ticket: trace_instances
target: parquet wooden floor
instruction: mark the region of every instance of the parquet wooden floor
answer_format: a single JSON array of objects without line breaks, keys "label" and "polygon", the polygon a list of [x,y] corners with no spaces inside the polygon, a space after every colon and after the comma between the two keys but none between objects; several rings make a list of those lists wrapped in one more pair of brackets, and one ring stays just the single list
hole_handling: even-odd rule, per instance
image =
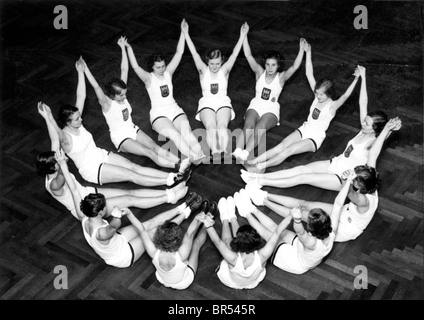
[{"label": "parquet wooden floor", "polygon": [[[102,1],[64,0],[59,3],[67,7],[69,28],[57,31],[53,26],[55,1],[3,1],[1,7],[2,64],[0,206],[0,299],[5,300],[95,300],[99,299],[186,300],[417,300],[423,299],[423,76],[422,59],[423,37],[423,7],[420,2],[406,1],[360,2],[368,8],[368,29],[357,30],[353,26],[355,2],[349,1],[134,1]],[[170,57],[174,53],[182,17],[190,23],[190,33],[199,53],[204,54],[209,48],[218,47],[229,55],[238,38],[240,25],[246,20],[250,26],[249,41],[255,57],[272,47],[284,53],[286,65],[290,65],[297,54],[299,38],[304,37],[312,44],[315,75],[337,79],[338,95],[349,85],[356,64],[366,66],[370,110],[383,109],[392,117],[399,116],[404,126],[387,141],[377,166],[381,175],[380,204],[374,219],[364,233],[354,241],[336,244],[322,264],[303,275],[293,275],[268,264],[266,279],[254,290],[233,290],[221,284],[214,272],[221,258],[209,238],[201,251],[198,273],[193,284],[181,292],[165,288],[157,282],[152,264],[146,253],[133,267],[121,270],[105,265],[86,243],[79,223],[44,190],[44,180],[35,174],[34,163],[36,154],[49,148],[49,140],[43,119],[36,112],[36,102],[42,100],[56,111],[62,103],[74,103],[77,78],[74,63],[82,54],[99,82],[103,83],[113,75],[119,76],[120,51],[115,41],[122,35],[127,35],[141,64],[151,52],[162,52]],[[340,154],[346,144],[360,128],[358,110],[359,84],[351,97],[339,111],[328,129],[327,138],[318,152],[294,156],[272,170],[287,168]],[[313,97],[306,80],[304,64],[286,85],[280,97],[282,124],[267,133],[267,147],[274,146],[305,120]],[[231,194],[244,186],[237,164],[198,166],[189,183],[190,189],[212,200]],[[174,76],[174,97],[186,112],[194,129],[202,126],[194,118],[201,92],[197,74],[188,47]],[[230,130],[242,127],[244,111],[254,94],[254,76],[241,52],[230,76],[228,91],[237,116],[230,124]],[[107,126],[91,87],[87,81],[87,98],[83,116],[85,124],[99,146],[114,151]],[[133,107],[133,119],[151,138],[159,139],[148,123],[149,98],[141,82],[130,68],[128,99]],[[311,200],[333,202],[336,193],[306,186],[285,189],[263,188],[276,193]],[[56,290],[53,285],[55,277],[54,267],[64,265],[68,271],[68,289]],[[369,281],[367,289],[355,289],[353,285],[359,264],[367,267]],[[148,210],[132,209],[142,221],[172,207],[162,205]],[[142,165],[156,167],[149,159],[124,154],[127,158]],[[265,208],[260,208],[278,222],[278,215]],[[85,184],[75,168],[71,163],[71,170],[80,182]],[[134,185],[123,183],[110,185],[134,189]],[[220,221],[215,226],[220,233]],[[186,229],[189,220],[182,224]]]}]

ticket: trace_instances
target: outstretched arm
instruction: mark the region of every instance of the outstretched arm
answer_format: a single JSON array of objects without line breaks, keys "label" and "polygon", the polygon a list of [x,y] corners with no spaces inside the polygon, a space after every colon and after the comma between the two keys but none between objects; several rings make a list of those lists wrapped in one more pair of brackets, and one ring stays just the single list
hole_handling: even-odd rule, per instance
[{"label": "outstretched arm", "polygon": [[149,234],[142,223],[139,221],[131,211],[129,211],[126,215],[128,218],[131,224],[136,228],[139,233],[146,251],[153,260],[155,254],[157,250],[156,247],[151,239]]},{"label": "outstretched arm", "polygon": [[316,81],[313,72],[313,67],[311,53],[311,45],[305,41],[304,45],[304,49],[306,53],[305,72],[307,78],[312,91],[315,92]]},{"label": "outstretched arm", "polygon": [[243,44],[243,42],[247,34],[249,29],[249,26],[246,21],[242,26],[241,26],[239,39],[234,48],[231,55],[228,59],[226,63],[222,66],[223,70],[226,75],[229,74],[235,63],[235,62]]},{"label": "outstretched arm", "polygon": [[77,186],[68,169],[67,162],[67,158],[63,150],[58,148],[55,153],[55,158],[60,167],[66,183],[70,189],[75,209],[75,210],[80,221],[84,216],[80,209],[81,197],[81,196],[77,188]]},{"label": "outstretched arm", "polygon": [[358,66],[359,72],[360,70],[361,82],[360,95],[359,99],[360,113],[360,123],[362,124],[365,120],[366,117],[368,113],[367,107],[368,103],[368,99],[366,81],[366,69],[362,66]]},{"label": "outstretched arm", "polygon": [[381,152],[384,142],[390,135],[392,131],[398,131],[402,127],[402,123],[400,119],[398,117],[391,119],[388,121],[380,134],[374,142],[370,150],[368,158],[367,165],[376,168],[376,164],[378,157]]},{"label": "outstretched arm", "polygon": [[356,176],[356,175],[353,169],[346,178],[346,181],[339,192],[335,199],[330,217],[331,217],[331,225],[333,231],[336,235],[338,227],[341,213],[343,207],[351,185],[353,180]]},{"label": "outstretched arm", "polygon": [[120,46],[121,50],[121,56],[122,54],[121,63],[121,80],[127,83],[128,77],[129,64],[128,63],[128,58],[125,47],[126,48],[127,39],[128,38],[121,36],[117,43]]},{"label": "outstretched arm", "polygon": [[37,106],[38,112],[44,119],[46,123],[51,143],[51,151],[55,151],[59,149],[60,145],[60,141],[59,136],[55,128],[49,118],[52,116],[50,108],[42,102],[38,102]]},{"label": "outstretched arm", "polygon": [[300,207],[296,207],[291,209],[291,215],[293,219],[293,228],[299,238],[299,242],[300,240],[306,249],[312,250],[315,248],[317,240],[314,236],[310,235],[304,228],[301,220],[302,218],[302,214],[301,209]]},{"label": "outstretched arm", "polygon": [[126,45],[129,61],[133,69],[139,78],[144,82],[147,87],[150,81],[150,76],[148,72],[141,68],[137,62],[134,52],[131,46],[127,40]]},{"label": "outstretched arm", "polygon": [[80,57],[75,64],[78,74],[78,82],[76,96],[76,103],[75,105],[78,109],[81,115],[83,113],[84,105],[86,97],[86,87],[84,73],[85,65],[83,62],[82,57]]},{"label": "outstretched arm", "polygon": [[257,80],[265,70],[262,67],[256,60],[252,55],[250,46],[248,40],[248,36],[246,35],[243,42],[243,48],[244,54],[247,60],[249,65],[254,73],[255,73],[256,79]]},{"label": "outstretched arm", "polygon": [[262,257],[262,261],[264,262],[270,258],[274,251],[276,246],[278,243],[280,239],[282,232],[288,227],[292,220],[292,216],[290,215],[289,215],[281,221],[277,228],[276,228],[267,242],[267,243],[259,252],[260,256]]},{"label": "outstretched arm", "polygon": [[356,68],[356,69],[353,75],[354,75],[354,79],[351,84],[348,88],[343,95],[339,96],[341,97],[333,103],[331,109],[333,113],[334,115],[338,109],[339,108],[343,105],[345,101],[349,98],[352,93],[354,88],[355,88],[356,84],[358,81],[360,74],[359,68]]},{"label": "outstretched arm", "polygon": [[104,93],[102,89],[92,74],[90,70],[84,60],[81,57],[82,63],[83,63],[85,67],[84,71],[87,78],[94,90],[98,99],[99,103],[104,111],[106,111],[110,107],[109,102],[107,97]]},{"label": "outstretched arm", "polygon": [[292,66],[285,71],[282,75],[281,82],[285,82],[286,81],[297,71],[301,64],[303,59],[304,53],[304,44],[306,41],[305,39],[301,38],[299,42],[299,51],[297,56]]},{"label": "outstretched arm", "polygon": [[207,67],[207,66],[202,60],[196,49],[194,44],[189,34],[189,26],[185,19],[184,18],[181,24],[181,29],[183,33],[188,47],[191,53],[196,67],[199,73],[199,74],[203,74]]},{"label": "outstretched arm", "polygon": [[202,216],[201,215],[205,213],[199,213],[192,221],[189,226],[185,234],[183,239],[182,244],[178,251],[183,261],[187,259],[188,259],[192,246],[194,236],[199,227],[202,222],[200,220]]},{"label": "outstretched arm", "polygon": [[172,59],[168,64],[166,68],[166,69],[170,74],[172,76],[179,64],[182,58],[182,56],[184,52],[185,43],[185,39],[183,31],[181,29],[179,40],[177,46],[176,51]]}]

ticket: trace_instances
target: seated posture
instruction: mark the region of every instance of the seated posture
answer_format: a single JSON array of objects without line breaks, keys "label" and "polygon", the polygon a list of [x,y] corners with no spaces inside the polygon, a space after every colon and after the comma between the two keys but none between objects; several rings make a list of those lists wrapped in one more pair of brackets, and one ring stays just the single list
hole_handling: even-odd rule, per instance
[{"label": "seated posture", "polygon": [[341,95],[338,100],[333,100],[334,90],[334,81],[327,79],[322,79],[317,82],[314,77],[312,63],[310,45],[305,41],[303,44],[306,55],[306,75],[310,86],[315,95],[315,98],[310,107],[307,120],[297,129],[276,146],[253,159],[247,162],[247,167],[248,171],[254,170],[263,172],[266,168],[278,165],[285,161],[290,156],[306,152],[316,152],[322,144],[326,136],[326,132],[337,111],[350,96],[357,82],[360,75],[358,67],[355,71],[353,81],[344,94]]},{"label": "seated posture", "polygon": [[286,188],[304,184],[310,185],[328,190],[339,191],[342,186],[342,181],[341,176],[347,170],[353,170],[356,166],[365,165],[375,167],[376,162],[384,142],[393,131],[398,131],[401,127],[401,120],[397,117],[388,121],[387,115],[381,111],[375,111],[367,114],[367,104],[368,102],[366,90],[365,75],[365,68],[358,66],[362,79],[359,104],[360,106],[360,116],[362,127],[360,131],[354,138],[349,141],[342,154],[331,159],[318,161],[288,169],[262,174],[248,172],[242,169],[241,172],[241,177],[246,183],[250,181],[256,183],[260,186],[269,186],[273,187]]},{"label": "seated posture", "polygon": [[171,140],[182,154],[195,164],[199,164],[202,159],[206,158],[198,141],[192,131],[187,117],[184,111],[176,102],[173,95],[173,88],[172,77],[181,60],[184,51],[185,43],[183,30],[181,30],[180,37],[178,42],[176,51],[171,61],[167,65],[165,62],[165,56],[161,54],[154,54],[149,57],[149,68],[152,72],[146,71],[139,66],[132,48],[128,42],[125,43],[127,50],[130,63],[135,72],[145,85],[151,101],[150,120],[152,127],[156,132]]},{"label": "seated posture", "polygon": [[280,116],[280,105],[278,101],[281,92],[285,84],[297,70],[300,66],[304,55],[304,38],[300,39],[299,48],[299,52],[292,66],[283,72],[283,57],[276,51],[267,51],[264,58],[265,62],[264,68],[259,64],[252,55],[246,34],[243,44],[243,48],[245,56],[251,68],[255,75],[256,83],[255,89],[256,93],[245,113],[244,122],[243,133],[238,139],[236,143],[236,148],[233,153],[233,156],[242,163],[253,157],[253,151],[256,146],[260,146],[262,139],[267,131],[279,124]]},{"label": "seated posture", "polygon": [[237,192],[234,197],[221,198],[218,203],[218,209],[222,223],[221,239],[213,227],[214,221],[210,216],[205,216],[203,221],[209,236],[223,257],[222,261],[217,272],[217,275],[221,282],[227,286],[236,289],[253,289],[263,280],[266,274],[266,262],[271,256],[281,234],[290,222],[290,218],[283,220],[266,242],[258,233],[255,228],[248,224],[240,226],[235,215],[235,205],[236,203],[240,215],[244,216],[245,210],[243,201],[238,201]]},{"label": "seated posture", "polygon": [[206,63],[203,62],[194,45],[189,34],[189,28],[187,22],[183,20],[182,28],[187,45],[192,55],[199,74],[202,91],[202,97],[199,101],[198,109],[195,118],[203,123],[206,129],[207,138],[207,142],[213,156],[217,154],[226,153],[229,140],[228,123],[236,117],[230,99],[227,94],[228,81],[230,73],[233,67],[242,46],[244,38],[248,30],[247,22],[243,24],[240,30],[240,37],[232,52],[231,56],[224,63],[224,57],[220,49],[213,49],[208,52],[206,56]]},{"label": "seated posture", "polygon": [[[73,174],[69,173],[70,178],[77,189],[82,200],[87,195],[91,193],[102,193],[108,201],[106,205],[107,211],[110,214],[114,207],[126,207],[149,208],[165,203],[176,203],[185,196],[188,190],[184,181],[172,188],[164,190],[150,189],[136,189],[128,190],[126,189],[83,186],[78,182]],[[60,165],[55,158],[55,151],[59,150],[60,144],[58,135],[48,118],[51,117],[51,112],[48,112],[49,107],[40,102],[38,104],[38,112],[42,115],[46,122],[51,142],[51,151],[42,152],[37,155],[36,162],[37,173],[45,177],[45,188],[53,197],[67,208],[75,218],[79,219],[73,201],[70,189],[68,184],[65,180],[65,172],[68,172],[68,167],[65,161]]]},{"label": "seated posture", "polygon": [[[138,222],[134,216],[127,216],[137,229],[142,239],[147,252],[152,259],[153,264],[156,269],[156,277],[159,282],[165,286],[175,289],[182,290],[188,288],[193,281],[197,270],[199,253],[201,248],[206,240],[206,230],[201,224],[200,218],[206,209],[202,203],[200,213],[194,217],[185,234],[180,226],[184,218],[180,215],[173,219],[169,220],[158,226],[153,234],[148,232],[142,224]],[[195,239],[194,237],[197,232],[198,234]]]},{"label": "seated posture", "polygon": [[128,59],[125,47],[127,40],[122,36],[118,41],[118,45],[120,46],[122,55],[121,64],[121,74],[120,78],[113,78],[106,84],[106,95],[99,85],[86,64],[84,62],[84,71],[87,78],[94,89],[110,132],[110,137],[115,147],[118,152],[125,152],[148,157],[158,165],[162,167],[171,168],[178,168],[182,173],[187,167],[189,163],[181,163],[176,155],[167,152],[158,145],[133,122],[132,117],[132,108],[127,99]]}]

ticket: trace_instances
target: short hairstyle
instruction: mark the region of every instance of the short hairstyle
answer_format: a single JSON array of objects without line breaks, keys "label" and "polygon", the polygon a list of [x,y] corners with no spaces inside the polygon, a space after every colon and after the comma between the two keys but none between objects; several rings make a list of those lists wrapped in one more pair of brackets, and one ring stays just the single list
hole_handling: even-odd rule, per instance
[{"label": "short hairstyle", "polygon": [[353,181],[356,181],[359,187],[359,189],[360,193],[365,194],[369,194],[374,193],[377,189],[379,185],[379,177],[378,173],[375,168],[365,165],[355,166],[354,170],[356,174],[356,176]]},{"label": "short hairstyle", "polygon": [[323,210],[319,208],[311,209],[308,215],[307,226],[308,231],[314,236],[319,239],[322,240],[326,239],[332,231],[331,220],[330,216]]},{"label": "short hairstyle", "polygon": [[368,116],[372,118],[373,122],[372,127],[376,135],[376,137],[378,137],[380,133],[381,133],[385,126],[388,121],[388,117],[386,113],[383,111],[377,110],[379,111],[372,111],[368,113]]},{"label": "short hairstyle", "polygon": [[74,113],[79,111],[80,110],[76,107],[69,104],[64,104],[66,105],[61,106],[58,112],[58,125],[60,128],[64,128],[68,123],[70,118]]},{"label": "short hairstyle", "polygon": [[209,60],[211,60],[219,58],[221,58],[223,63],[224,60],[224,57],[221,51],[222,50],[216,49],[212,49],[208,51],[205,57],[208,64]]},{"label": "short hairstyle", "polygon": [[44,176],[48,174],[52,174],[56,172],[57,171],[55,167],[55,165],[57,162],[55,158],[55,152],[51,151],[45,151],[47,152],[42,152],[37,155],[35,165],[37,174],[41,176]]},{"label": "short hairstyle", "polygon": [[155,63],[155,62],[159,62],[166,61],[165,56],[163,54],[159,53],[153,53],[155,54],[151,54],[148,58],[147,65],[148,63],[148,70],[151,70],[153,67]]},{"label": "short hairstyle", "polygon": [[114,99],[115,95],[120,93],[121,90],[123,90],[127,89],[127,85],[126,84],[122,79],[117,78],[113,78],[106,84],[105,89],[106,93],[109,98]]},{"label": "short hairstyle", "polygon": [[270,59],[274,59],[277,61],[278,67],[277,72],[282,72],[284,68],[284,57],[280,53],[275,50],[268,50],[270,51],[266,51],[263,57],[264,59],[264,63],[266,63],[266,60]]},{"label": "short hairstyle", "polygon": [[235,252],[239,252],[250,253],[260,249],[265,246],[266,242],[252,226],[248,224],[240,226],[236,233],[236,237],[231,240],[230,244],[230,248]]},{"label": "short hairstyle", "polygon": [[319,89],[323,89],[325,94],[330,98],[333,98],[335,90],[335,85],[333,80],[327,79],[321,79],[316,82],[314,92]]},{"label": "short hairstyle", "polygon": [[183,232],[180,226],[176,223],[168,220],[163,223],[162,225],[158,226],[153,238],[153,242],[158,249],[162,251],[170,252],[174,252],[178,250],[182,244],[183,238]]},{"label": "short hairstyle", "polygon": [[96,217],[99,213],[101,211],[105,208],[106,204],[106,200],[104,195],[99,193],[90,193],[81,201],[80,206],[81,211],[88,217]]}]

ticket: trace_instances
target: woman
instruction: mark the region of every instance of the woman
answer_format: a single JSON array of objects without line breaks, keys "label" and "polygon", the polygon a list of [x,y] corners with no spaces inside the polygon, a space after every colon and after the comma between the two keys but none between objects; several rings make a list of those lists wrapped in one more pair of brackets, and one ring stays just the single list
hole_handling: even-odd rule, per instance
[{"label": "woman", "polygon": [[344,94],[340,96],[338,100],[333,100],[334,91],[334,84],[332,80],[326,79],[322,79],[317,82],[314,77],[311,55],[311,46],[305,41],[303,44],[306,55],[306,75],[310,86],[315,95],[315,98],[311,106],[307,120],[297,129],[276,146],[270,150],[266,151],[256,158],[246,162],[254,167],[251,168],[247,167],[249,171],[253,170],[263,172],[266,168],[278,165],[285,161],[290,156],[306,152],[316,152],[322,144],[326,136],[326,132],[337,111],[350,96],[360,76],[358,67],[355,71],[353,81]]},{"label": "woman", "polygon": [[[72,180],[82,198],[91,193],[102,193],[108,201],[106,207],[109,214],[115,206],[120,207],[125,207],[150,208],[165,203],[176,203],[187,194],[188,189],[183,182],[173,188],[164,190],[148,189],[139,189],[129,190],[114,188],[99,188],[87,186],[83,186],[78,182],[73,174],[69,173]],[[45,177],[45,188],[53,197],[67,208],[75,218],[79,219],[74,205],[69,187],[65,180],[65,175],[64,171],[68,171],[67,165],[63,166],[59,165],[55,158],[55,152],[60,148],[59,137],[48,117],[52,117],[49,107],[39,101],[38,106],[38,112],[46,121],[51,143],[51,151],[43,152],[37,155],[36,164],[37,173]]]},{"label": "woman", "polygon": [[281,92],[285,84],[301,65],[304,53],[304,38],[300,39],[298,54],[292,66],[283,72],[283,58],[277,51],[269,51],[265,53],[265,67],[261,66],[252,55],[247,35],[246,35],[243,42],[243,50],[248,63],[255,75],[256,83],[255,90],[256,94],[246,111],[243,132],[237,140],[235,149],[233,155],[237,160],[243,163],[248,159],[249,155],[252,156],[253,150],[260,144],[261,140],[267,131],[279,124],[280,114],[280,107],[278,100]]},{"label": "woman", "polygon": [[147,252],[151,258],[156,270],[155,274],[158,281],[165,286],[179,290],[187,289],[193,281],[197,270],[200,250],[206,240],[206,231],[199,218],[204,214],[205,209],[202,202],[201,212],[194,217],[185,234],[180,226],[184,218],[180,215],[173,219],[166,221],[156,228],[155,232],[149,234],[143,225],[136,220],[133,216],[128,216],[130,220],[136,227],[142,239]]},{"label": "woman", "polygon": [[[62,151],[59,151],[55,154],[57,163],[61,166],[67,184],[71,193],[77,215],[81,221],[84,236],[87,242],[104,262],[109,265],[120,268],[125,268],[130,267],[141,257],[145,250],[144,245],[134,226],[130,225],[122,227],[121,218],[126,215],[132,215],[131,209],[115,207],[111,212],[108,212],[105,195],[97,193],[90,193],[82,200],[74,181],[67,170],[66,157]],[[147,230],[153,229],[165,221],[176,216],[187,217],[191,212],[191,208],[194,202],[199,203],[196,194],[190,194],[184,203],[175,208],[160,214],[149,220],[142,223]]]},{"label": "woman", "polygon": [[126,46],[130,63],[135,72],[145,85],[151,101],[150,120],[153,129],[158,133],[170,139],[182,154],[196,164],[206,157],[197,139],[192,132],[188,119],[183,109],[178,106],[173,96],[173,90],[172,77],[181,60],[185,45],[184,35],[181,27],[181,32],[176,51],[171,61],[166,65],[165,58],[162,54],[153,54],[149,60],[149,68],[152,72],[146,71],[139,66],[136,59],[132,47],[127,41]]},{"label": "woman", "polygon": [[244,225],[240,226],[235,215],[235,200],[238,205],[240,215],[244,214],[242,208],[243,202],[238,202],[237,192],[234,197],[221,198],[218,203],[218,209],[222,223],[222,233],[220,238],[213,227],[214,221],[211,216],[204,216],[202,220],[209,236],[223,257],[218,270],[217,275],[221,282],[227,286],[236,289],[254,289],[263,280],[266,274],[266,262],[271,256],[281,234],[290,222],[290,218],[283,220],[273,233],[266,241],[261,237],[253,226],[249,225]]},{"label": "woman", "polygon": [[[309,211],[307,216],[305,229],[302,223],[302,215],[300,207],[293,208],[290,213],[283,221],[291,217],[293,221],[293,231],[285,230],[282,234],[270,261],[277,267],[285,271],[296,274],[302,274],[318,266],[324,258],[332,249],[339,224],[340,214],[349,189],[350,183],[344,185],[336,198],[330,215],[320,208],[315,208]],[[258,210],[255,211],[256,220],[251,214],[246,214],[246,218],[251,225],[256,228],[261,236],[268,240],[269,236],[277,227],[276,223]],[[240,202],[242,206],[251,205],[249,197],[246,190],[242,189],[240,193],[243,196]],[[354,178],[354,174],[348,177],[349,182]]]},{"label": "woman", "polygon": [[74,162],[82,177],[89,182],[99,184],[128,181],[143,186],[152,186],[165,185],[170,186],[187,179],[189,176],[190,172],[186,172],[185,174],[169,173],[151,168],[146,168],[136,164],[121,156],[97,147],[90,132],[88,132],[82,124],[82,113],[84,108],[85,94],[85,82],[84,73],[85,65],[81,58],[76,62],[76,67],[79,75],[78,79],[77,100],[76,106],[66,105],[62,106],[59,111],[58,118],[59,126],[56,122],[53,117],[49,117],[59,136],[61,147]]},{"label": "woman", "polygon": [[128,68],[128,59],[125,47],[127,41],[125,37],[121,37],[118,41],[118,45],[120,46],[122,55],[121,64],[121,74],[120,78],[112,78],[106,85],[106,95],[83,60],[85,75],[94,89],[104,116],[109,127],[111,140],[118,152],[125,152],[148,157],[160,166],[168,168],[176,168],[183,172],[188,168],[188,163],[181,163],[177,157],[171,153],[167,155],[166,151],[160,147],[146,134],[136,125],[134,124],[131,116],[132,108],[126,97],[127,90]]},{"label": "woman", "polygon": [[243,24],[240,30],[240,36],[238,41],[235,46],[231,55],[225,63],[221,50],[217,49],[211,50],[206,54],[206,63],[203,62],[194,45],[189,34],[189,27],[187,22],[183,19],[182,30],[188,47],[192,55],[199,74],[203,97],[199,101],[198,109],[195,118],[203,123],[206,129],[207,142],[213,156],[219,154],[226,153],[229,140],[228,123],[236,117],[230,99],[227,94],[228,81],[230,73],[240,51],[245,37],[248,31],[248,27],[247,22]]},{"label": "woman", "polygon": [[[352,139],[348,143],[344,152],[340,155],[329,160],[316,161],[309,164],[288,169],[265,174],[251,173],[241,169],[241,177],[246,182],[251,181],[261,186],[270,186],[284,188],[305,184],[329,190],[340,191],[342,184],[342,174],[347,170],[351,170],[357,166],[362,165],[374,166],[384,140],[390,135],[391,131],[396,131],[400,129],[401,125],[401,121],[397,118],[391,119],[390,124],[387,121],[387,115],[381,111],[375,111],[367,114],[367,97],[365,75],[365,68],[359,65],[360,74],[362,79],[359,103],[360,107],[360,119],[362,127],[359,133]],[[383,135],[380,134],[384,131]]]}]

